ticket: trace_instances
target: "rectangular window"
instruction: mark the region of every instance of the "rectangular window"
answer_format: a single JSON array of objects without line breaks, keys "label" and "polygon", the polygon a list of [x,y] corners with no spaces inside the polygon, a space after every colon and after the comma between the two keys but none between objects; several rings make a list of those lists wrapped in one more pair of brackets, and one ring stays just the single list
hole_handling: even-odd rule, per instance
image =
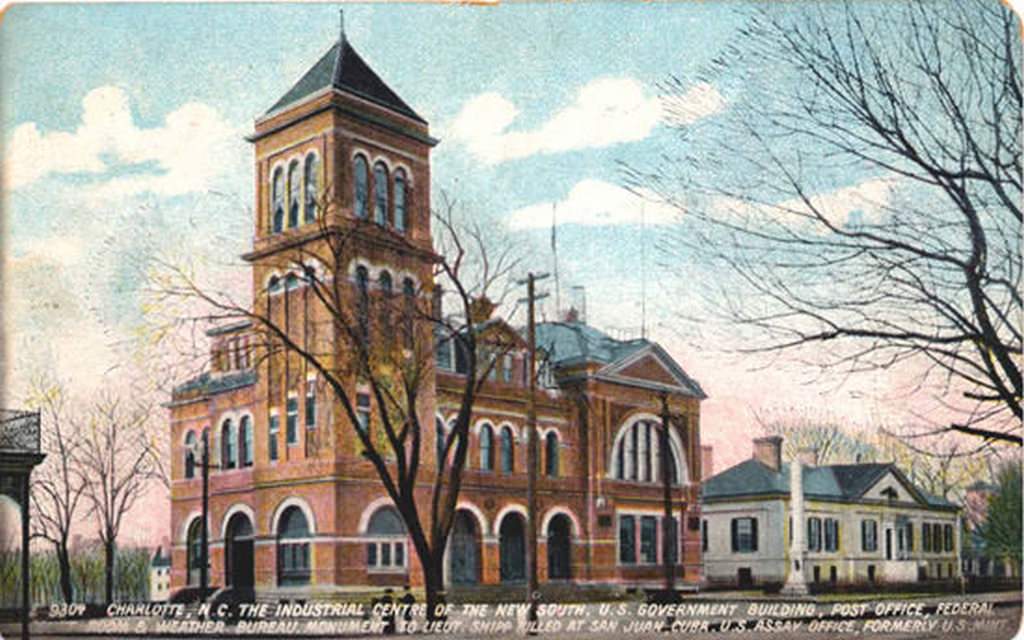
[{"label": "rectangular window", "polygon": [[358,428],[365,434],[369,428],[371,415],[370,404],[370,394],[360,393],[357,396],[356,409]]},{"label": "rectangular window", "polygon": [[385,540],[369,541],[366,546],[367,554],[367,567],[376,570],[392,570],[405,568],[405,549],[403,541]]},{"label": "rectangular window", "polygon": [[305,401],[305,424],[307,429],[316,429],[316,395],[315,380],[308,380],[307,385]]},{"label": "rectangular window", "polygon": [[269,418],[268,437],[268,448],[270,461],[276,461],[278,458],[278,445],[279,423],[279,417],[276,413],[272,413]]},{"label": "rectangular window", "polygon": [[705,518],[702,522],[702,552],[707,552],[709,547],[708,540],[708,522]]},{"label": "rectangular window", "polygon": [[731,524],[732,552],[750,552],[757,551],[757,518],[733,518]]},{"label": "rectangular window", "polygon": [[657,518],[653,516],[641,516],[640,563],[653,564],[657,563]]},{"label": "rectangular window", "polygon": [[906,525],[905,533],[906,545],[907,551],[913,551],[914,547],[914,537],[913,533],[914,529],[912,523],[908,522]]},{"label": "rectangular window", "polygon": [[830,518],[824,520],[825,547],[825,551],[834,552],[838,550],[839,530],[839,524],[837,520]]},{"label": "rectangular window", "polygon": [[292,445],[297,444],[298,440],[297,435],[298,411],[298,398],[293,396],[287,399],[286,409],[287,413],[286,420],[286,440],[288,445]]},{"label": "rectangular window", "polygon": [[635,521],[633,516],[625,515],[619,517],[619,560],[620,564],[636,564],[635,532]]},{"label": "rectangular window", "polygon": [[378,563],[377,558],[378,543],[371,542],[367,544],[366,551],[367,549],[367,558],[366,562],[368,567],[376,567]]},{"label": "rectangular window", "polygon": [[877,551],[877,521],[873,520],[861,520],[862,551]]},{"label": "rectangular window", "polygon": [[923,551],[930,552],[932,548],[931,527],[930,523],[923,523],[922,527],[922,531]]},{"label": "rectangular window", "polygon": [[506,383],[511,383],[513,379],[513,360],[511,355],[507,354],[503,356],[502,377],[502,381]]},{"label": "rectangular window", "polygon": [[953,533],[953,529],[952,525],[946,524],[943,529],[944,533],[944,548],[946,552],[953,551],[954,546]]},{"label": "rectangular window", "polygon": [[813,517],[807,519],[807,543],[809,551],[820,551],[822,547],[821,523],[821,519],[817,517]]}]

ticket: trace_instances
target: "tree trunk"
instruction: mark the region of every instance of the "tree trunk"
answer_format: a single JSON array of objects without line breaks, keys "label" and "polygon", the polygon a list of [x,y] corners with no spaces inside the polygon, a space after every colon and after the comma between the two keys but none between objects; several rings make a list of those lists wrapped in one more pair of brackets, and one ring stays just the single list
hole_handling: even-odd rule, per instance
[{"label": "tree trunk", "polygon": [[65,603],[71,603],[73,600],[73,590],[69,554],[66,542],[61,542],[56,544],[56,553],[58,561],[60,576],[60,587]]},{"label": "tree trunk", "polygon": [[108,605],[113,602],[114,566],[115,560],[115,545],[113,540],[108,538],[104,541],[105,567],[105,601]]},{"label": "tree trunk", "polygon": [[433,622],[440,620],[444,620],[446,616],[440,611],[439,606],[446,604],[445,599],[443,579],[443,555],[432,553],[429,562],[423,564],[426,605],[428,621]]}]

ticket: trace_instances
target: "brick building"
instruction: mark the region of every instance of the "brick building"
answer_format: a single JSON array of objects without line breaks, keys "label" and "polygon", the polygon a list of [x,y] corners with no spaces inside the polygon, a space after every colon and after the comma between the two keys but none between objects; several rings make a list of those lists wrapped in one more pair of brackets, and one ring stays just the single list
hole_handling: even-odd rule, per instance
[{"label": "brick building", "polygon": [[[252,586],[270,596],[322,597],[373,586],[423,582],[401,519],[361,450],[354,430],[372,419],[374,404],[352,379],[359,424],[353,425],[318,376],[295,353],[260,354],[253,325],[241,322],[210,330],[211,370],[176,387],[171,400],[173,588],[198,583],[201,482],[193,445],[207,437],[214,465],[209,482],[210,585]],[[243,257],[252,266],[252,304],[285,327],[289,337],[328,353],[342,367],[346,354],[311,303],[301,276],[286,267],[323,247],[325,229],[342,229],[349,240],[331,277],[352,288],[354,306],[383,295],[408,296],[410,304],[431,303],[433,253],[430,212],[430,149],[436,144],[424,120],[383,83],[343,36],[254,126],[256,196],[253,249]],[[661,503],[658,439],[660,398],[665,396],[676,419],[671,436],[677,570],[689,581],[700,580],[699,491],[701,468],[699,413],[702,390],[660,346],[647,340],[616,340],[576,319],[538,324],[538,343],[546,362],[537,405],[541,466],[538,487],[539,579],[584,584],[656,584],[662,579]],[[452,586],[514,582],[525,580],[526,482],[526,349],[520,332],[496,319],[487,330],[506,335],[510,345],[483,384],[474,408],[470,451],[445,562],[445,583]],[[431,351],[431,381],[420,399],[421,423],[435,425],[424,441],[424,490],[428,489],[438,456],[436,448],[460,402],[464,368],[456,351],[440,340]]]}]

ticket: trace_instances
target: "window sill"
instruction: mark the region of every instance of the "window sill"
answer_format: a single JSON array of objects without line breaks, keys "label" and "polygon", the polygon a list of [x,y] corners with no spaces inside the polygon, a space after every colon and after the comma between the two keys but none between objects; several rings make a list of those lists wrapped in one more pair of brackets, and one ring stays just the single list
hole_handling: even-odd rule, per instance
[{"label": "window sill", "polygon": [[408,567],[394,567],[390,568],[374,567],[367,567],[367,573],[373,575],[373,574],[380,575],[404,575],[408,573]]}]

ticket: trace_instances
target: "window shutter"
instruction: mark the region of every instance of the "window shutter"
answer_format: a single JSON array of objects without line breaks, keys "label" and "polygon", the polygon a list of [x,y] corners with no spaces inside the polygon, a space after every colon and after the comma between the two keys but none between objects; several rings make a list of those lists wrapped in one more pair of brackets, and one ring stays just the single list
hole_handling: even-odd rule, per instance
[{"label": "window shutter", "polygon": [[735,553],[738,549],[738,542],[737,523],[737,519],[731,519],[731,550]]},{"label": "window shutter", "polygon": [[751,551],[758,551],[758,522],[757,518],[751,518],[751,528],[752,544]]}]

